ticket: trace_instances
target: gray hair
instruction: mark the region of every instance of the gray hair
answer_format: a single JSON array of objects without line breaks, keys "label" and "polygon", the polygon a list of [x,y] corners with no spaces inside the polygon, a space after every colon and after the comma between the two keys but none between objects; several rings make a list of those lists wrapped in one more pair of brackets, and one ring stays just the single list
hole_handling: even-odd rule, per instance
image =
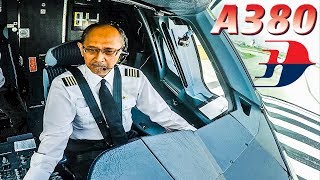
[{"label": "gray hair", "polygon": [[125,51],[127,51],[128,47],[128,39],[123,29],[119,27],[119,25],[113,22],[110,22],[106,23],[97,23],[89,25],[83,32],[82,37],[81,35],[81,40],[80,40],[82,44],[84,42],[87,36],[94,28],[106,26],[111,26],[117,29],[121,36],[121,40],[122,39],[124,44],[123,49]]}]

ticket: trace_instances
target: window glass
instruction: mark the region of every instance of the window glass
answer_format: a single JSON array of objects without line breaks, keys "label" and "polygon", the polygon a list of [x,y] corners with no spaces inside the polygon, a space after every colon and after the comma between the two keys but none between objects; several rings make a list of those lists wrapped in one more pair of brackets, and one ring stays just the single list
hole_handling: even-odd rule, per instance
[{"label": "window glass", "polygon": [[199,60],[201,64],[202,73],[203,79],[206,85],[211,92],[215,94],[220,96],[224,96],[224,93],[221,86],[219,82],[215,71],[202,45],[196,35],[194,34],[193,36],[195,40],[196,44],[196,48],[199,55]]},{"label": "window glass", "polygon": [[169,51],[167,46],[165,42],[163,41],[165,40],[162,40],[163,48],[166,61],[167,65],[169,69],[170,70],[175,74],[178,76],[179,76],[177,71],[174,65],[174,63]]},{"label": "window glass", "polygon": [[[208,55],[196,34],[192,27],[188,25],[188,22],[177,18],[173,19],[169,18],[166,23],[162,22],[161,26],[163,33],[163,40],[160,41],[162,45],[165,58],[166,62],[169,72],[179,77],[184,87],[187,94],[192,98],[197,99],[201,101],[205,101],[212,97],[225,96],[225,94],[217,77],[217,75],[213,65],[215,59],[209,59]],[[177,59],[173,58],[176,56]]]}]

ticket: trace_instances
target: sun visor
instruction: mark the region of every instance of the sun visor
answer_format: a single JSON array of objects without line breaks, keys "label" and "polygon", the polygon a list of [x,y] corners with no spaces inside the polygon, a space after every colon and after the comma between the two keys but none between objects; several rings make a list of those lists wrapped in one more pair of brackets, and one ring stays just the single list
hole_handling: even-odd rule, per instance
[{"label": "sun visor", "polygon": [[185,15],[192,14],[196,14],[206,9],[209,5],[212,0],[140,0],[142,1],[165,9],[178,15]]}]

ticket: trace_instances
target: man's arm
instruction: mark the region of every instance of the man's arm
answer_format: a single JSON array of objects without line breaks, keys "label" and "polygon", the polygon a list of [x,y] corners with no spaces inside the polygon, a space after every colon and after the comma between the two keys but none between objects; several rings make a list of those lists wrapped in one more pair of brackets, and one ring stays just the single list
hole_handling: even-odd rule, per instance
[{"label": "man's arm", "polygon": [[24,179],[26,180],[45,179],[49,179],[50,175],[53,171],[58,162],[62,159],[65,148],[66,148],[69,137],[72,133],[72,122],[76,114],[76,110],[75,106],[72,102],[70,97],[61,79],[56,78],[52,83],[49,93],[44,113],[43,124],[43,131],[39,138],[41,142],[37,152],[35,152],[31,159],[30,168],[27,174]]},{"label": "man's arm", "polygon": [[142,83],[141,83],[138,96],[137,99],[137,108],[150,117],[151,121],[155,122],[164,127],[171,129],[186,130],[190,130],[195,131],[196,129],[180,116],[171,110],[170,108],[163,99],[153,87],[143,73],[141,72]]}]

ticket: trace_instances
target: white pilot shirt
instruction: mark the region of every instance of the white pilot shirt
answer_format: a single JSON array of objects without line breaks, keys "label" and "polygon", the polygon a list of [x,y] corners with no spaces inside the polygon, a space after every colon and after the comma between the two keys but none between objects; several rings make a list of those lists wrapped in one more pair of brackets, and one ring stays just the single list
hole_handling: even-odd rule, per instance
[{"label": "white pilot shirt", "polygon": [[[65,85],[62,79],[73,75],[69,72],[65,72],[53,80],[49,93],[44,113],[43,126],[43,131],[40,136],[41,143],[38,149],[31,158],[30,168],[24,179],[48,179],[58,162],[61,160],[69,138],[76,139],[101,140],[103,138],[78,85]],[[122,77],[122,117],[123,125],[126,132],[130,131],[132,125],[131,108],[135,106],[140,110],[150,117],[152,121],[157,123],[164,127],[172,129],[187,130],[197,130],[189,124],[180,116],[173,112],[152,86],[143,73],[139,71],[139,77],[129,76],[125,76],[125,69],[130,69],[134,71],[138,70],[124,65],[119,65],[119,69]],[[78,67],[84,75],[101,110],[101,106],[98,94],[102,78],[92,72],[85,64]],[[107,86],[112,94],[113,84],[114,70],[112,70],[104,77]]]}]

